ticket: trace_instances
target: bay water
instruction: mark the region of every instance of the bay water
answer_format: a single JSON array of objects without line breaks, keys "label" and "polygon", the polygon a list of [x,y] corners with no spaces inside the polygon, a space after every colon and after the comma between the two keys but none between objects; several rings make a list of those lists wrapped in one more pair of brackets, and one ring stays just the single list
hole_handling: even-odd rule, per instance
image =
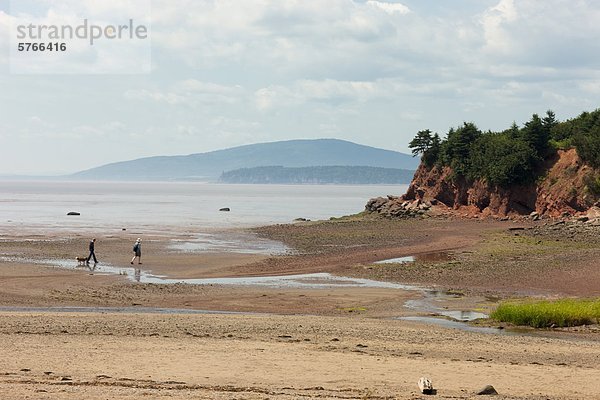
[{"label": "bay water", "polygon": [[[176,233],[181,229],[203,232],[290,222],[297,218],[320,220],[361,212],[369,198],[391,194],[400,195],[406,191],[408,185],[259,185],[223,184],[188,182],[87,182],[65,181],[0,181],[0,233],[69,231],[104,232],[123,229],[134,229],[139,232]],[[79,212],[80,216],[67,216],[67,212]],[[230,208],[229,212],[218,211],[222,208]]]}]

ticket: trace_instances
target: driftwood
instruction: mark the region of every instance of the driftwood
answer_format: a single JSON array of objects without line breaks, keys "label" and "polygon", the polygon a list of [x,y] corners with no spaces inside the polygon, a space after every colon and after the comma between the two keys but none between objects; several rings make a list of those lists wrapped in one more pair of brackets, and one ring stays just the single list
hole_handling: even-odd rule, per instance
[{"label": "driftwood", "polygon": [[418,386],[422,394],[434,394],[434,391],[432,383],[430,379],[426,377],[421,377],[418,382]]}]

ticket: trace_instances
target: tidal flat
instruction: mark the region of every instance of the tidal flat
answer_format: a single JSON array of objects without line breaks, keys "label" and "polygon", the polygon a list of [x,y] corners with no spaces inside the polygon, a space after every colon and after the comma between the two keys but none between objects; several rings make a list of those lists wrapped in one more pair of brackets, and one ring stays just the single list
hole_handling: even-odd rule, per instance
[{"label": "tidal flat", "polygon": [[[118,274],[76,265],[76,249],[85,249],[89,235],[79,231],[38,236],[16,232],[0,240],[0,273],[1,329],[0,394],[20,398],[36,392],[59,399],[111,397],[194,398],[388,398],[411,399],[419,396],[416,381],[422,376],[429,376],[438,390],[437,398],[472,398],[475,390],[491,383],[505,399],[565,399],[594,398],[599,391],[600,332],[595,326],[545,331],[541,336],[528,329],[509,334],[493,334],[500,324],[483,322],[484,329],[458,329],[452,324],[435,324],[427,321],[455,315],[488,315],[502,299],[529,297],[547,299],[574,296],[599,297],[597,260],[600,252],[595,226],[451,218],[389,220],[363,214],[332,220],[239,229],[218,233],[233,238],[246,237],[259,243],[278,244],[263,251],[239,252],[239,245],[207,249],[172,246],[197,239],[197,234],[146,234],[143,265],[133,267],[133,274]],[[98,265],[129,271],[131,232],[112,232],[97,236]],[[317,279],[308,285],[242,285],[218,283],[243,279],[266,282],[275,276],[282,280]],[[136,270],[179,283],[144,283],[135,279]],[[380,282],[381,285],[329,284],[332,276],[340,282]],[[377,261],[411,256],[410,262],[381,264]],[[73,265],[54,265],[50,260],[72,261]],[[445,257],[421,257],[436,252]]]}]

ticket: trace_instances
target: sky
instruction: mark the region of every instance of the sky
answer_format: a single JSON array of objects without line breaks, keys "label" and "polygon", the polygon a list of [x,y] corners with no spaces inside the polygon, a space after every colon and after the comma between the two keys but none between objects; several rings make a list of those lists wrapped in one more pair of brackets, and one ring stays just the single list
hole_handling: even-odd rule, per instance
[{"label": "sky", "polygon": [[[450,127],[473,121],[483,130],[501,130],[552,108],[561,121],[600,107],[600,1],[594,0],[294,0],[38,0],[0,0],[0,174],[52,175],[70,173],[113,162],[149,156],[198,153],[246,144],[295,139],[337,138],[371,146],[409,153],[408,144],[418,130],[431,129],[444,135]],[[66,21],[71,24],[84,17],[104,24],[131,19],[149,26],[149,38],[119,45],[107,41],[90,46],[80,42],[48,61],[34,53],[19,67],[14,39],[15,21]],[[93,47],[95,62],[85,55]]]}]

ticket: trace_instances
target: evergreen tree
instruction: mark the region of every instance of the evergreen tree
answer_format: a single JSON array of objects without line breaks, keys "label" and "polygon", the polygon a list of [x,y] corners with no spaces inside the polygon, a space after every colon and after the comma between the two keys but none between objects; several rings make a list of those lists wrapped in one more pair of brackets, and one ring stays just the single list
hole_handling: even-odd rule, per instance
[{"label": "evergreen tree", "polygon": [[412,151],[413,157],[424,153],[431,148],[433,140],[432,132],[428,129],[422,130],[418,132],[416,136],[411,141],[408,146]]},{"label": "evergreen tree", "polygon": [[456,129],[451,129],[448,134],[445,146],[442,146],[444,153],[443,159],[451,166],[456,174],[467,176],[469,172],[470,165],[471,149],[473,144],[482,134],[475,124],[464,122],[462,126]]},{"label": "evergreen tree", "polygon": [[427,129],[418,132],[414,139],[409,143],[409,147],[412,151],[413,157],[422,154],[422,162],[429,167],[433,166],[438,160],[441,140],[438,134],[436,132],[433,136],[431,130]]},{"label": "evergreen tree", "polygon": [[509,130],[502,133],[484,135],[474,144],[471,162],[471,174],[470,178],[474,179],[481,178],[485,179],[489,184],[505,187],[515,184],[525,183],[535,178],[534,172],[537,159],[533,150],[528,144],[521,140],[512,138]]},{"label": "evergreen tree", "polygon": [[526,122],[524,127],[521,131],[521,135],[523,140],[530,145],[530,146],[540,158],[543,158],[547,155],[549,147],[548,143],[549,139],[549,131],[544,126],[542,119],[536,114],[533,115],[530,121]]},{"label": "evergreen tree", "polygon": [[558,125],[558,120],[557,122],[555,114],[552,110],[548,110],[546,113],[546,118],[545,116],[542,120],[542,124],[545,129],[547,129],[547,130],[550,135],[551,130],[557,125]]}]

